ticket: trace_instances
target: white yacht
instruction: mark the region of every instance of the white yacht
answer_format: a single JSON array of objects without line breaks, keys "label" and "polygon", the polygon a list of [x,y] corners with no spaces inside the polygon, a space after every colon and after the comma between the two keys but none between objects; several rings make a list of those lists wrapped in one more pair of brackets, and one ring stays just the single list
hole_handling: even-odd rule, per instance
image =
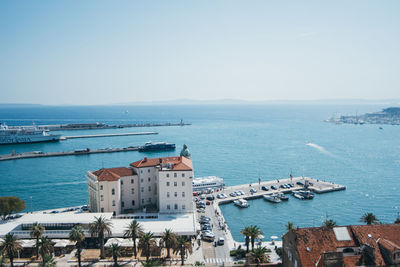
[{"label": "white yacht", "polygon": [[46,130],[38,129],[35,125],[31,126],[14,126],[10,127],[5,124],[0,124],[0,145],[5,144],[10,144],[33,143],[40,142],[59,141],[61,136],[57,134],[49,134]]},{"label": "white yacht", "polygon": [[220,189],[224,186],[223,179],[219,177],[213,176],[209,176],[205,177],[202,177],[193,179],[192,183],[193,191],[200,191],[204,189],[213,188],[211,189],[216,188]]},{"label": "white yacht", "polygon": [[274,203],[280,203],[281,201],[281,199],[276,195],[263,195],[263,198],[268,201]]},{"label": "white yacht", "polygon": [[244,199],[238,199],[234,201],[234,204],[239,207],[244,208],[246,208],[250,206],[248,202]]}]

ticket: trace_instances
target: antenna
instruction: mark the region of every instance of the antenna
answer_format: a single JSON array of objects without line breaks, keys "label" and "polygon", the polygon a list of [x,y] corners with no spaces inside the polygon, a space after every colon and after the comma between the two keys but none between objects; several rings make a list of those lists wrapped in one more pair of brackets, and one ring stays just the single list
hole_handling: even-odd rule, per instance
[{"label": "antenna", "polygon": [[104,161],[102,159],[102,168],[104,168]]}]

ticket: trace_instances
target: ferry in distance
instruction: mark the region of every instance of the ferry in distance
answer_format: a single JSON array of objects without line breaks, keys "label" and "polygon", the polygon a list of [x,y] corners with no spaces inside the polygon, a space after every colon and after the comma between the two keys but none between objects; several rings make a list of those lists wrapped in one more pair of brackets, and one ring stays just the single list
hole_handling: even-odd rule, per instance
[{"label": "ferry in distance", "polygon": [[62,135],[55,134],[51,134],[44,130],[38,129],[35,125],[31,126],[16,126],[10,127],[5,124],[0,124],[0,145],[9,144],[16,144],[33,143],[40,142],[59,141]]},{"label": "ferry in distance", "polygon": [[211,188],[211,189],[216,188],[220,189],[224,186],[223,179],[219,177],[213,176],[208,176],[206,177],[202,177],[193,179],[192,184],[193,191],[202,191],[200,190]]},{"label": "ferry in distance", "polygon": [[146,142],[144,146],[140,146],[138,150],[139,150],[139,152],[158,151],[175,150],[175,144],[163,142],[156,142],[154,143],[150,141],[148,142]]}]

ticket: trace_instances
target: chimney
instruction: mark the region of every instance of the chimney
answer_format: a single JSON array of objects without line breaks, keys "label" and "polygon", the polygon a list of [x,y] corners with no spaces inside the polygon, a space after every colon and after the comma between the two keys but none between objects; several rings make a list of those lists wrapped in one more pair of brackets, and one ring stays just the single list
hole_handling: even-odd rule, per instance
[{"label": "chimney", "polygon": [[143,160],[143,162],[147,162],[147,157],[144,157]]}]

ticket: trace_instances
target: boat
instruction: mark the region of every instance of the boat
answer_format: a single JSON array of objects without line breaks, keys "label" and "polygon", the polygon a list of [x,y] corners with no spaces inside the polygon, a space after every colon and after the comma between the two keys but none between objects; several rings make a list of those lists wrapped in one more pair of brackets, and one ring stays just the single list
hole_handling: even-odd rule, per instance
[{"label": "boat", "polygon": [[282,193],[277,193],[273,194],[273,195],[277,196],[280,200],[284,201],[288,201],[289,197]]},{"label": "boat", "polygon": [[[295,191],[293,192],[293,196],[295,196],[297,198],[302,199],[309,200],[314,198],[314,193],[310,192],[312,191],[306,190],[298,190],[300,191]],[[303,198],[301,198],[297,196],[301,196]]]},{"label": "boat", "polygon": [[201,177],[193,179],[192,184],[193,191],[201,191],[205,189],[212,188],[220,189],[224,187],[223,179],[219,177],[213,176],[208,176],[206,177]]},{"label": "boat", "polygon": [[239,207],[244,208],[250,207],[249,206],[248,202],[244,199],[238,199],[234,201],[234,204]]},{"label": "boat", "polygon": [[144,146],[141,146],[138,148],[139,152],[158,151],[175,150],[175,144],[163,142],[156,142],[154,143],[150,141],[148,142],[146,142]]},{"label": "boat", "polygon": [[0,124],[0,145],[9,144],[16,144],[33,143],[42,142],[59,141],[62,135],[55,134],[51,134],[47,131],[42,129],[37,129],[36,125],[28,126],[16,126],[10,127],[5,124]]},{"label": "boat", "polygon": [[296,199],[297,198],[301,200],[304,200],[304,197],[301,195],[297,193],[293,193],[293,195]]},{"label": "boat", "polygon": [[268,201],[274,203],[280,203],[281,201],[281,200],[278,196],[274,195],[263,195],[263,198]]}]

